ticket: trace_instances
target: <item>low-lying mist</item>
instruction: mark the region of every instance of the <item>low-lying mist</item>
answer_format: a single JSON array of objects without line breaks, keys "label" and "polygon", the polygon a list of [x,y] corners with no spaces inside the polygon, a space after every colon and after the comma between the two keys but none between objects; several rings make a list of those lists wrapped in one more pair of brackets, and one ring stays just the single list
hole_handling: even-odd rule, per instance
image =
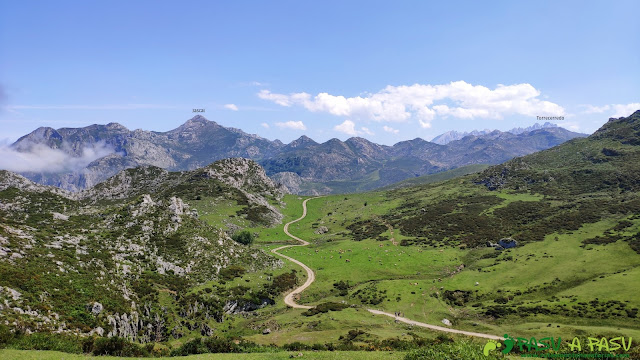
[{"label": "low-lying mist", "polygon": [[80,171],[93,161],[115,152],[113,147],[102,142],[82,148],[79,156],[63,150],[68,147],[63,143],[62,149],[54,149],[42,144],[34,144],[30,146],[28,151],[18,151],[10,146],[6,145],[0,145],[0,169],[16,172],[59,173]]}]

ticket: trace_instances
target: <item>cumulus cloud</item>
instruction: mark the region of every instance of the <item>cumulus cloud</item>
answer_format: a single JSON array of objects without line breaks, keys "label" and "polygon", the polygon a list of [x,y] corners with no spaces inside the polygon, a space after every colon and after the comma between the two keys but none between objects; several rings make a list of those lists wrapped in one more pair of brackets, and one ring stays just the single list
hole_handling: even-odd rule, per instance
[{"label": "cumulus cloud", "polygon": [[617,118],[620,117],[626,117],[638,110],[640,110],[640,102],[636,103],[622,104],[611,104],[600,106],[584,105],[585,110],[582,112],[588,114],[599,113],[603,113],[608,114],[608,116]]},{"label": "cumulus cloud", "polygon": [[306,126],[304,125],[302,121],[289,121],[285,122],[277,122],[275,125],[280,128],[283,128],[297,130],[306,130]]},{"label": "cumulus cloud", "polygon": [[270,128],[269,124],[264,122],[260,124],[262,125],[261,126],[264,128],[268,128],[266,129]]},{"label": "cumulus cloud", "polygon": [[418,120],[422,127],[428,128],[435,117],[454,117],[467,119],[480,118],[500,119],[505,116],[515,114],[531,116],[556,116],[565,115],[565,109],[554,103],[540,99],[541,92],[529,84],[499,85],[494,89],[478,85],[472,85],[460,80],[442,85],[416,84],[409,86],[388,86],[376,93],[353,97],[320,93],[314,96],[304,92],[288,94],[273,93],[268,90],[263,90],[258,93],[258,97],[286,107],[301,106],[312,112],[325,112],[337,116],[384,122],[405,122],[414,118]]},{"label": "cumulus cloud", "polygon": [[78,171],[84,168],[90,163],[95,160],[115,152],[113,148],[102,143],[93,146],[83,148],[79,156],[75,156],[60,149],[54,149],[42,144],[34,144],[29,147],[27,151],[19,151],[6,145],[0,145],[0,169],[16,172],[30,172],[57,173]]},{"label": "cumulus cloud", "polygon": [[395,134],[398,134],[399,132],[399,130],[393,128],[385,125],[384,127],[383,125],[383,129],[386,133],[387,132]]},{"label": "cumulus cloud", "polygon": [[355,128],[355,124],[353,121],[349,120],[345,120],[344,122],[334,127],[334,130],[339,132],[354,136],[358,135],[358,131]]},{"label": "cumulus cloud", "polygon": [[224,108],[227,109],[234,111],[238,111],[238,107],[234,104],[226,104],[225,103]]}]

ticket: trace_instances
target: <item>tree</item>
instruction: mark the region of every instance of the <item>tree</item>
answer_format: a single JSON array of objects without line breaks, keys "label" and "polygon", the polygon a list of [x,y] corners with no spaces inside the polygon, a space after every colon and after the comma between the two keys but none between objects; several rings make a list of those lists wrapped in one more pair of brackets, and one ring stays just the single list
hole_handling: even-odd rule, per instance
[{"label": "tree", "polygon": [[243,232],[235,233],[232,237],[232,239],[237,242],[244,245],[249,245],[253,243],[254,239],[254,237],[252,233],[248,231],[241,231]]}]

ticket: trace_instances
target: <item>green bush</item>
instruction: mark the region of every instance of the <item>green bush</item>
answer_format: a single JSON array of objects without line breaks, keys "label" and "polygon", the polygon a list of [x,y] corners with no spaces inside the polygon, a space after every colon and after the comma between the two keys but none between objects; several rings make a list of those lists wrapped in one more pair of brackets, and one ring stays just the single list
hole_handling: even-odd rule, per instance
[{"label": "green bush", "polygon": [[21,336],[17,335],[9,339],[8,347],[21,350],[44,350],[59,351],[69,353],[82,353],[82,346],[81,342],[77,337],[60,334],[38,333],[33,333],[35,334]]},{"label": "green bush", "polygon": [[321,313],[326,313],[330,311],[340,311],[350,306],[348,304],[332,302],[325,302],[327,303],[322,303],[313,308],[310,309],[302,313],[302,315],[307,316],[312,316]]},{"label": "green bush", "polygon": [[104,337],[94,338],[93,342],[87,340],[82,346],[84,351],[90,350],[95,355],[128,356],[126,357],[149,356],[149,353],[147,349],[129,341],[123,338],[116,337],[106,338]]},{"label": "green bush", "polygon": [[7,326],[0,324],[0,349],[5,347],[5,345],[9,343],[14,337],[14,335]]},{"label": "green bush", "polygon": [[237,277],[239,277],[243,275],[246,271],[247,270],[243,267],[235,265],[233,265],[226,268],[220,270],[220,277],[225,280],[231,280]]},{"label": "green bush", "polygon": [[207,353],[208,351],[207,347],[203,344],[200,338],[196,338],[190,341],[189,341],[178,348],[171,351],[171,356],[185,356],[195,354],[200,354]]},{"label": "green bush", "polygon": [[229,339],[215,337],[211,337],[204,340],[203,342],[209,353],[237,353],[242,351],[239,346]]},{"label": "green bush", "polygon": [[247,231],[241,231],[243,232],[235,233],[232,237],[232,239],[238,243],[245,245],[249,245],[253,243],[254,239],[254,235],[251,232]]}]

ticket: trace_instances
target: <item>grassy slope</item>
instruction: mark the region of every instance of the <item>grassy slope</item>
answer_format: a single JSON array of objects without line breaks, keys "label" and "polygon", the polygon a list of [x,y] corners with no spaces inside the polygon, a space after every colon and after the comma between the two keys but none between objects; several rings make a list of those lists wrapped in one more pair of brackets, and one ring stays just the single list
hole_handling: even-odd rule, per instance
[{"label": "grassy slope", "polygon": [[[407,317],[436,324],[444,318],[451,320],[457,328],[500,334],[508,332],[524,336],[552,335],[566,337],[577,335],[611,335],[640,336],[640,323],[633,311],[640,306],[635,290],[640,282],[640,257],[625,238],[640,233],[640,219],[623,208],[637,202],[639,193],[623,189],[628,176],[634,176],[636,146],[606,137],[576,140],[553,149],[507,163],[511,178],[501,190],[489,191],[485,186],[474,184],[479,175],[467,176],[445,182],[394,191],[330,196],[311,201],[307,218],[291,227],[291,232],[314,243],[309,247],[289,249],[285,252],[317,270],[317,282],[302,295],[301,302],[315,304],[327,301],[345,301],[350,304],[404,312]],[[429,233],[423,239],[403,232],[404,221],[421,219],[420,208],[426,209],[448,201],[459,204],[447,215],[464,214],[463,220],[485,219],[507,234],[535,234],[530,238],[539,240],[521,242],[518,248],[498,253],[492,249],[480,246],[483,242],[468,243],[464,235],[445,245],[451,238],[431,242]],[[270,336],[253,335],[255,341],[284,343],[290,340],[333,339],[339,333],[357,325],[376,336],[397,336],[401,325],[379,323],[357,308],[307,318],[298,316],[298,311],[286,310],[262,315],[282,322],[281,328]],[[384,226],[393,225],[393,235],[387,227],[362,241],[354,242],[351,224],[364,221],[364,231],[373,224]],[[470,291],[472,297],[463,304],[454,305],[443,296],[446,290]],[[597,236],[616,236],[621,239],[607,244],[584,244]],[[496,318],[487,315],[487,311],[495,306],[508,308],[512,313]],[[340,295],[332,284],[342,280],[351,282],[347,295]],[[395,240],[414,239],[419,246],[397,246],[392,244],[391,237]],[[316,235],[315,229],[326,225],[330,232]],[[625,220],[632,224],[623,230],[613,230]],[[603,148],[612,149],[622,155],[604,155]],[[610,173],[617,173],[620,189],[611,178]],[[486,171],[482,176],[501,170],[500,166]],[[540,180],[541,175],[553,174],[553,179]],[[465,264],[461,272],[455,272],[455,266]],[[498,233],[490,240],[496,242],[502,235]],[[424,225],[435,219],[425,219]],[[577,219],[578,225],[568,223]]]},{"label": "grassy slope", "polygon": [[490,167],[490,165],[480,164],[474,164],[470,165],[464,166],[458,168],[433,174],[421,176],[404,180],[378,189],[379,190],[391,190],[400,188],[445,181],[454,178],[482,171]]},{"label": "grassy slope", "polygon": [[[364,305],[391,311],[403,311],[407,317],[438,324],[445,317],[455,322],[457,327],[499,333],[506,331],[535,335],[542,331],[549,332],[548,324],[553,323],[553,333],[565,336],[586,332],[611,333],[614,328],[626,328],[625,334],[640,336],[637,320],[622,318],[609,320],[559,316],[535,316],[526,321],[513,317],[498,323],[477,317],[472,307],[454,307],[430,295],[437,292],[460,289],[488,293],[536,290],[532,294],[522,297],[522,305],[542,303],[555,306],[571,306],[597,298],[601,301],[616,300],[627,301],[627,308],[640,307],[640,302],[633,294],[635,288],[627,285],[640,283],[639,273],[640,257],[631,252],[627,243],[622,242],[606,245],[590,245],[584,248],[580,247],[582,240],[603,233],[617,222],[615,218],[587,225],[571,234],[559,234],[557,242],[552,235],[542,242],[529,244],[503,253],[499,258],[479,259],[482,255],[496,252],[490,249],[463,250],[447,247],[394,246],[388,241],[367,240],[356,242],[335,236],[327,243],[329,236],[313,234],[313,223],[331,223],[323,213],[332,212],[339,214],[343,206],[354,207],[354,203],[349,204],[336,196],[310,201],[310,215],[298,227],[296,234],[303,234],[309,239],[315,239],[314,246],[292,249],[286,252],[317,270],[317,283],[302,296],[302,302],[346,301],[353,304],[363,304],[352,294],[375,284],[379,293],[386,291],[383,303]],[[339,280],[350,281],[355,285],[346,297],[339,296],[332,285]],[[501,192],[499,196],[507,201],[523,200],[536,201],[536,196],[519,196]],[[343,322],[351,318],[362,322],[355,310],[345,310],[339,316]],[[463,263],[467,266],[464,271],[451,276],[454,267]],[[538,290],[552,283],[557,277],[561,282],[546,290]],[[375,201],[375,194],[368,194],[362,200]],[[324,203],[321,211],[316,207],[317,203]],[[483,305],[494,305],[493,301],[486,301]],[[611,289],[614,284],[626,285]],[[559,300],[548,300],[555,295]],[[342,230],[337,223],[336,231]],[[337,316],[324,315],[329,319]],[[503,260],[510,255],[512,260]],[[393,235],[398,238],[396,229]]]}]

